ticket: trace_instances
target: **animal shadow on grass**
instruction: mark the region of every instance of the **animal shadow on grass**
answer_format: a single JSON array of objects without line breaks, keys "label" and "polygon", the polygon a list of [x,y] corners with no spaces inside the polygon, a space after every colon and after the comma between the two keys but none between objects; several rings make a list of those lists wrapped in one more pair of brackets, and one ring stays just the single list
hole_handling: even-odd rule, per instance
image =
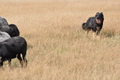
[{"label": "animal shadow on grass", "polygon": [[115,36],[116,32],[115,30],[105,30],[101,32],[101,37],[104,38],[110,38]]}]

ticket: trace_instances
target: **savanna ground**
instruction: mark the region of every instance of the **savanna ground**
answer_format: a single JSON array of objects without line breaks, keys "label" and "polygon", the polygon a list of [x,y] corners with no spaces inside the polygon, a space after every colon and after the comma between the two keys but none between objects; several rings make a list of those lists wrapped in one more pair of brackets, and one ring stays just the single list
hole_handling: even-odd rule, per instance
[{"label": "savanna ground", "polygon": [[[4,63],[4,67],[0,71],[0,80],[120,80],[120,1],[118,0],[50,0],[25,0],[1,0],[0,9],[0,16],[5,17],[10,24],[13,23],[17,25],[20,31],[22,36],[27,40],[28,44],[28,49],[27,54],[28,64],[27,68],[21,68],[20,65],[19,61],[17,59],[13,59],[12,62],[11,68],[8,67],[7,62]],[[86,37],[85,33],[86,32],[81,29],[81,24],[87,20],[90,17],[94,16],[97,12],[103,12],[104,14],[104,19],[105,17],[103,28],[100,35],[101,39],[92,39],[92,33],[89,33],[87,37]]]}]

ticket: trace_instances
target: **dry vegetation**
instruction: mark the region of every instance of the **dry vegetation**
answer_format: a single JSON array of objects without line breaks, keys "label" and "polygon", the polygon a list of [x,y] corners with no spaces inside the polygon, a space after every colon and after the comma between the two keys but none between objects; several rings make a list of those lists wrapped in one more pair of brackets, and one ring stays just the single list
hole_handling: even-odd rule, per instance
[{"label": "dry vegetation", "polygon": [[[119,80],[120,78],[120,1],[118,0],[50,0],[33,0],[25,0],[27,1],[21,0],[2,0],[0,6],[0,16],[4,17],[7,19],[9,23],[13,23],[17,25],[21,33],[21,36],[25,37],[28,43],[28,49],[27,54],[28,64],[27,68],[20,68],[20,65],[18,60],[16,59],[12,60],[12,65],[10,69],[7,65],[7,62],[5,62],[4,69],[0,69],[0,80]],[[91,34],[91,33],[86,37],[85,33],[81,28],[81,24],[86,21],[89,17],[94,16],[96,12],[103,12],[105,17],[104,24],[103,28],[101,32],[101,38],[100,40],[96,40],[92,39]]]}]

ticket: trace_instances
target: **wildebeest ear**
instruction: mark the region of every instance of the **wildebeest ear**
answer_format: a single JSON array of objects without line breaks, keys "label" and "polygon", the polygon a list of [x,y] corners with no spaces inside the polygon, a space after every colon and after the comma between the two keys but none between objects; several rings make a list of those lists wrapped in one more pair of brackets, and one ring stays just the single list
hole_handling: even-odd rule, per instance
[{"label": "wildebeest ear", "polygon": [[102,11],[101,14],[103,18],[104,21],[104,16]]},{"label": "wildebeest ear", "polygon": [[99,13],[98,11],[95,15],[95,18]]}]

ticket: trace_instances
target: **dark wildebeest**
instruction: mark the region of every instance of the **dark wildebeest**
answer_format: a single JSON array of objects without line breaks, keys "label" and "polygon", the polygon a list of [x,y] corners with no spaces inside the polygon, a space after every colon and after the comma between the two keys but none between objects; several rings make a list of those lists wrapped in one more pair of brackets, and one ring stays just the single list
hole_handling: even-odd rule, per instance
[{"label": "dark wildebeest", "polygon": [[2,17],[0,17],[0,31],[6,32],[12,37],[21,35],[20,34],[20,33],[16,25],[15,24],[11,24],[9,25],[6,19]]},{"label": "dark wildebeest", "polygon": [[102,28],[104,19],[104,16],[102,12],[101,13],[97,12],[95,16],[96,17],[90,17],[87,21],[87,22],[82,24],[82,28],[86,31],[87,31],[87,33],[91,30],[95,33],[93,34],[99,35],[100,32]]},{"label": "dark wildebeest", "polygon": [[10,38],[11,38],[9,34],[5,32],[0,31],[0,42],[2,42]]},{"label": "dark wildebeest", "polygon": [[13,37],[2,42],[0,42],[0,66],[3,66],[3,62],[7,60],[8,60],[9,66],[11,65],[11,59],[16,58],[17,57],[20,62],[22,68],[23,66],[23,64],[24,62],[26,67],[27,65],[26,53],[27,49],[27,44],[26,40],[22,37],[16,36],[17,37]]}]

